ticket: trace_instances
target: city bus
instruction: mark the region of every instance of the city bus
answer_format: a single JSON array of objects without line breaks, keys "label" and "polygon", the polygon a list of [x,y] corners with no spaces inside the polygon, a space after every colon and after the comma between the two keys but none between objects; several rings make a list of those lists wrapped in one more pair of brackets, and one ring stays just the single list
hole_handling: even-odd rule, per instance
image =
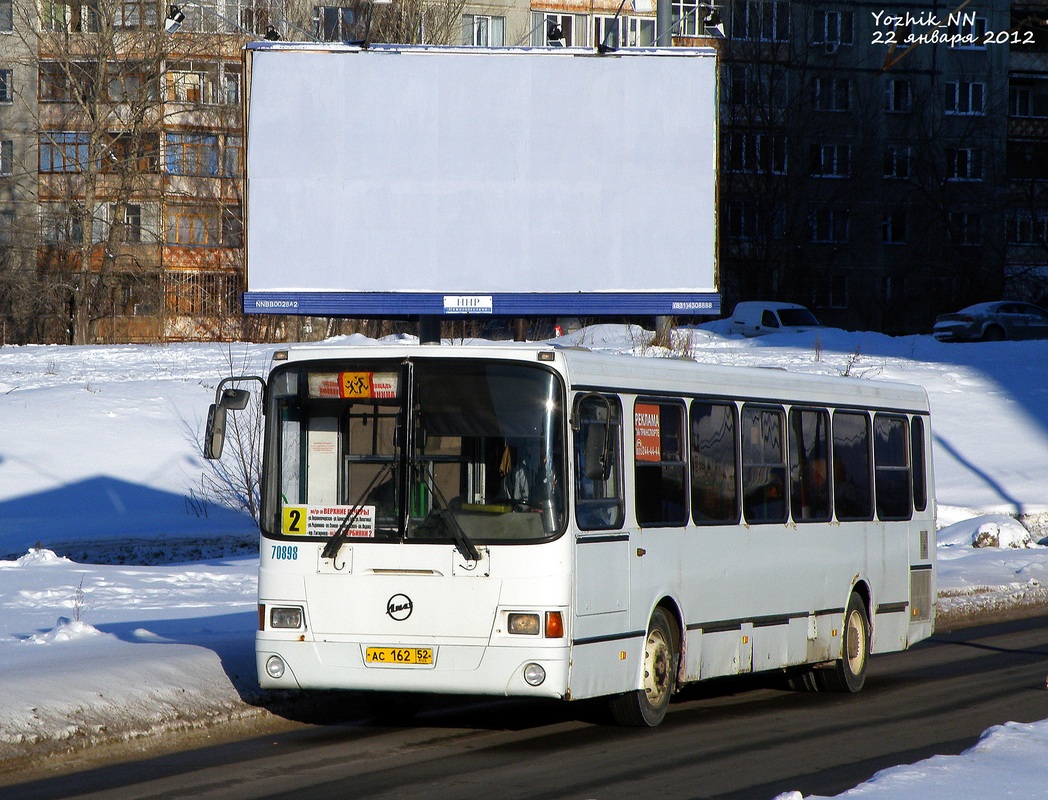
[{"label": "city bus", "polygon": [[[263,389],[265,420],[260,523],[258,674],[263,689],[362,690],[380,696],[458,694],[577,700],[605,697],[618,724],[658,726],[680,686],[718,676],[778,671],[796,688],[855,692],[863,688],[870,654],[902,650],[932,634],[936,591],[930,418],[928,398],[921,387],[864,379],[797,374],[781,369],[704,365],[685,358],[644,358],[545,344],[423,346],[400,343],[368,346],[312,345],[278,351]],[[244,408],[249,393],[228,377],[219,384],[204,447],[208,457],[220,457],[226,410]]]}]

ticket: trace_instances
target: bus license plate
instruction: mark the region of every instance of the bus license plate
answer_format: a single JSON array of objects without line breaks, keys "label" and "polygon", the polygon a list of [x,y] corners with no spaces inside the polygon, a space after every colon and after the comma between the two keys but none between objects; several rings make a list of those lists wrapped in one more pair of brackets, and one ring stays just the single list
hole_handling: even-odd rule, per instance
[{"label": "bus license plate", "polygon": [[419,648],[405,647],[401,648],[385,647],[368,647],[365,653],[365,660],[368,665],[389,665],[393,666],[406,665],[433,665],[433,648]]}]

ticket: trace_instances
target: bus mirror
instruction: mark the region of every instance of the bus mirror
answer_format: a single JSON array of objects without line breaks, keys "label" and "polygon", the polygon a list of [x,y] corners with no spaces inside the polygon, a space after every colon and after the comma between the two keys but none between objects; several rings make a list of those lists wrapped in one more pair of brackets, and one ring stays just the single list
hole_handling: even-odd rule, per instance
[{"label": "bus mirror", "polygon": [[209,409],[204,442],[204,457],[210,460],[215,460],[220,458],[222,454],[225,436],[226,420],[226,409],[223,405],[211,404]]},{"label": "bus mirror", "polygon": [[250,398],[250,391],[243,389],[238,389],[226,388],[222,392],[219,404],[223,410],[242,410],[246,408]]},{"label": "bus mirror", "polygon": [[610,466],[609,462],[608,429],[606,423],[592,423],[587,426],[584,455],[584,474],[587,479],[594,480],[606,480]]}]

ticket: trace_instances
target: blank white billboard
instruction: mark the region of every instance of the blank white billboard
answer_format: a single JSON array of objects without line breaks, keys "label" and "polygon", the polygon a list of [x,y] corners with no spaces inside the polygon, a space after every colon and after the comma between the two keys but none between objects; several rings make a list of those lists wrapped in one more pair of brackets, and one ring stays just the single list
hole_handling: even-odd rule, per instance
[{"label": "blank white billboard", "polygon": [[716,114],[716,59],[712,50],[677,49],[622,51],[607,55],[572,49],[380,48],[254,43],[249,46],[249,108],[247,126],[248,311],[354,314],[364,302],[373,313],[540,313],[601,308],[606,313],[629,311],[631,298],[683,303],[699,314],[719,311],[715,282]]}]

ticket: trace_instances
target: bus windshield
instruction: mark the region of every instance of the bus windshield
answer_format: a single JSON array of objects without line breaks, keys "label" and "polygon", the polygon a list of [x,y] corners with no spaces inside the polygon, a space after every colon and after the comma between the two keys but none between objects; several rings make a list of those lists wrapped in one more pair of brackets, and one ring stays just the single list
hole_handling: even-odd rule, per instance
[{"label": "bus windshield", "polygon": [[440,358],[296,363],[274,370],[269,386],[261,527],[269,536],[344,537],[359,541],[506,543],[544,540],[562,533],[565,517],[563,386],[556,374],[533,364]]}]

